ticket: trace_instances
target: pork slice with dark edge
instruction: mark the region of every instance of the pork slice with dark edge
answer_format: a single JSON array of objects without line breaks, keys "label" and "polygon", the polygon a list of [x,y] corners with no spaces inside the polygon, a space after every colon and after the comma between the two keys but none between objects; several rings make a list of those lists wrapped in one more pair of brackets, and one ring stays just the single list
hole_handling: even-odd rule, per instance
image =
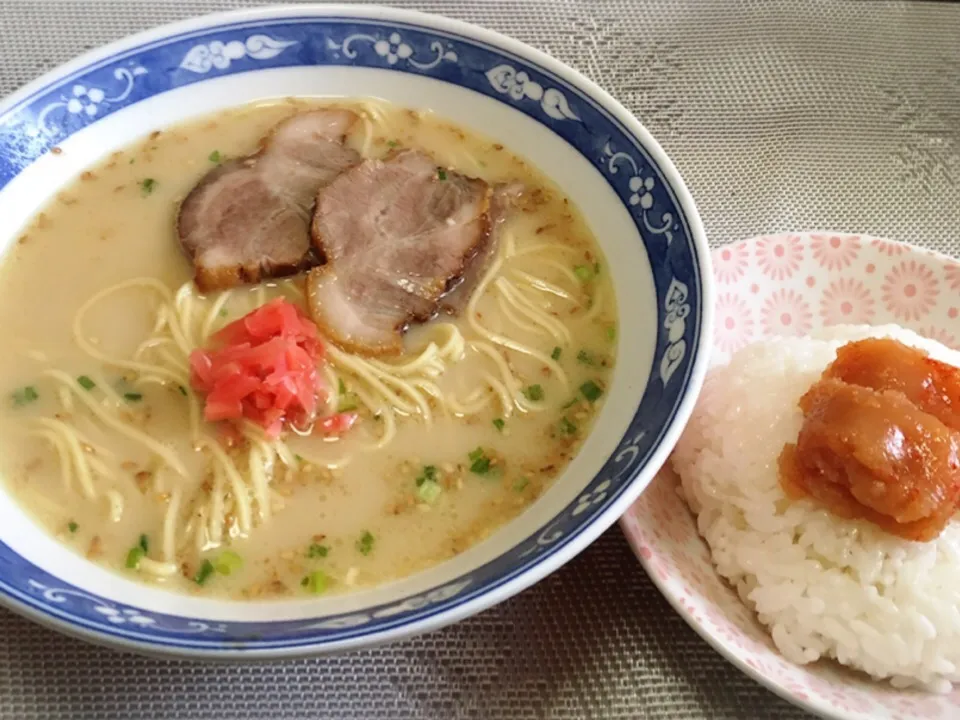
[{"label": "pork slice with dark edge", "polygon": [[359,153],[344,145],[345,137],[358,118],[352,111],[335,109],[324,109],[299,113],[279,124],[262,142],[261,149],[252,156],[226,162],[209,172],[181,203],[177,224],[181,245],[195,266],[195,280],[200,290],[207,292],[294,274],[318,263],[310,244],[310,217],[317,191],[361,159]]},{"label": "pork slice with dark edge", "polygon": [[369,160],[345,172],[318,193],[312,228],[314,244],[327,263],[310,271],[306,290],[311,314],[325,336],[347,351],[368,355],[391,355],[402,351],[402,334],[410,323],[426,321],[437,313],[440,298],[456,284],[488,237],[490,192],[487,183],[437,166],[431,157],[419,151],[403,150],[383,160]]},{"label": "pork slice with dark edge", "polygon": [[483,277],[490,267],[499,250],[503,224],[510,218],[525,188],[521,183],[512,182],[496,186],[492,191],[489,212],[489,231],[479,250],[469,262],[459,282],[443,296],[439,305],[442,311],[452,315],[458,315],[465,309]]}]

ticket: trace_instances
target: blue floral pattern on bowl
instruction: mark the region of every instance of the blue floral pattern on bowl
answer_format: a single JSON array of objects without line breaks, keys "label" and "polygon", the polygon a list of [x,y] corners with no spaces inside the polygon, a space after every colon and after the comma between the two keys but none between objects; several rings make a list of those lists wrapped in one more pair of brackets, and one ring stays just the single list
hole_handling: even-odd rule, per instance
[{"label": "blue floral pattern on bowl", "polygon": [[0,116],[0,190],[23,169],[73,133],[118,110],[163,92],[214,77],[269,68],[317,65],[348,65],[424,75],[464,87],[515,107],[566,140],[602,172],[635,221],[650,260],[657,294],[658,337],[650,380],[628,431],[600,472],[558,516],[507,553],[444,586],[422,594],[360,612],[313,619],[269,622],[211,622],[130,608],[64,583],[0,543],[0,592],[36,617],[54,619],[149,649],[266,650],[312,646],[379,633],[444,612],[503,585],[562,548],[616,501],[649,459],[675,415],[689,385],[704,314],[698,250],[689,223],[660,168],[631,133],[586,93],[532,62],[473,39],[412,24],[331,17],[287,18],[249,23],[226,24],[165,39],[124,52],[45,87]]}]

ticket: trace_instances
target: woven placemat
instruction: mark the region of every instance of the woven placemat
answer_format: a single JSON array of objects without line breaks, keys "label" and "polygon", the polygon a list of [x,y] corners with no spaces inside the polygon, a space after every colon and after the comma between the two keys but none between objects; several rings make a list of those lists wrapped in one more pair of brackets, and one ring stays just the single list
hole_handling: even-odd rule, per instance
[{"label": "woven placemat", "polygon": [[[671,154],[694,194],[713,244],[767,232],[827,228],[897,238],[958,255],[960,241],[960,4],[940,3],[726,1],[550,0],[396,0],[392,3],[481,23],[545,50],[599,82],[638,115]],[[640,569],[616,527],[565,568],[513,600],[443,631],[383,648],[317,660],[225,666],[151,660],[84,645],[0,611],[0,717],[50,720],[88,718],[367,718],[481,719],[808,718],[729,666],[674,613]],[[0,96],[82,51],[148,27],[193,15],[263,3],[204,0],[76,0],[72,2],[0,0]]]}]

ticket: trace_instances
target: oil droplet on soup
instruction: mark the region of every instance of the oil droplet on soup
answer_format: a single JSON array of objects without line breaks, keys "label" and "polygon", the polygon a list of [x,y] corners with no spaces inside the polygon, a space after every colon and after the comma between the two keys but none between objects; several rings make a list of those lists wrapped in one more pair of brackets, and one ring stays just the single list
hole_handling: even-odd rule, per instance
[{"label": "oil droplet on soup", "polygon": [[304,306],[303,275],[201,295],[174,230],[178,205],[205,174],[228,160],[249,155],[278,122],[317,103],[293,100],[237,108],[155,133],[82,173],[22,230],[3,264],[0,330],[9,343],[0,361],[6,396],[0,404],[0,466],[9,489],[38,522],[75,551],[122,574],[183,592],[247,599],[334,593],[396,579],[450,558],[483,539],[537,499],[576,454],[605,398],[617,342],[615,298],[603,257],[578,211],[554,184],[511,150],[426,112],[415,112],[377,101],[339,102],[363,116],[346,141],[365,157],[383,157],[398,147],[420,149],[435,158],[437,167],[494,183],[520,182],[525,192],[501,229],[499,247],[468,306],[456,316],[443,314],[406,332],[401,356],[379,359],[352,355],[329,343],[319,371],[335,410],[358,415],[354,427],[338,435],[284,433],[274,440],[248,424],[230,431],[202,419],[204,398],[192,388],[188,360],[191,351],[212,346],[211,334],[278,296]]}]

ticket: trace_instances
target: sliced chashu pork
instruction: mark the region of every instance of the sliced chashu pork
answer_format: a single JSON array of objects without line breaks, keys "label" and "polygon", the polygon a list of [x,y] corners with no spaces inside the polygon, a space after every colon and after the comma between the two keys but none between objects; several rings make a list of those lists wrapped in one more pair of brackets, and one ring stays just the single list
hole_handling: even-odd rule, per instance
[{"label": "sliced chashu pork", "polygon": [[309,227],[312,207],[318,190],[361,159],[357,152],[342,143],[358,117],[348,110],[323,109],[300,113],[280,123],[263,141],[259,152],[249,157],[227,162],[208,173],[183,201],[179,211],[178,230],[182,247],[195,266],[195,280],[201,291],[211,291],[298,273],[316,263],[311,251]]},{"label": "sliced chashu pork", "polygon": [[383,160],[370,160],[344,173],[318,193],[312,228],[314,244],[327,263],[311,271],[307,283],[308,306],[323,334],[348,351],[371,355],[392,355],[402,351],[402,333],[411,321],[425,321],[437,312],[440,298],[456,283],[485,242],[489,228],[489,188],[486,182],[440,168],[424,153],[404,149]]},{"label": "sliced chashu pork", "polygon": [[487,236],[476,254],[470,261],[458,283],[441,298],[440,309],[452,315],[458,315],[466,308],[471,298],[496,256],[499,249],[503,225],[510,216],[523,192],[523,184],[516,182],[512,182],[494,187],[491,196],[489,213],[489,230]]}]

